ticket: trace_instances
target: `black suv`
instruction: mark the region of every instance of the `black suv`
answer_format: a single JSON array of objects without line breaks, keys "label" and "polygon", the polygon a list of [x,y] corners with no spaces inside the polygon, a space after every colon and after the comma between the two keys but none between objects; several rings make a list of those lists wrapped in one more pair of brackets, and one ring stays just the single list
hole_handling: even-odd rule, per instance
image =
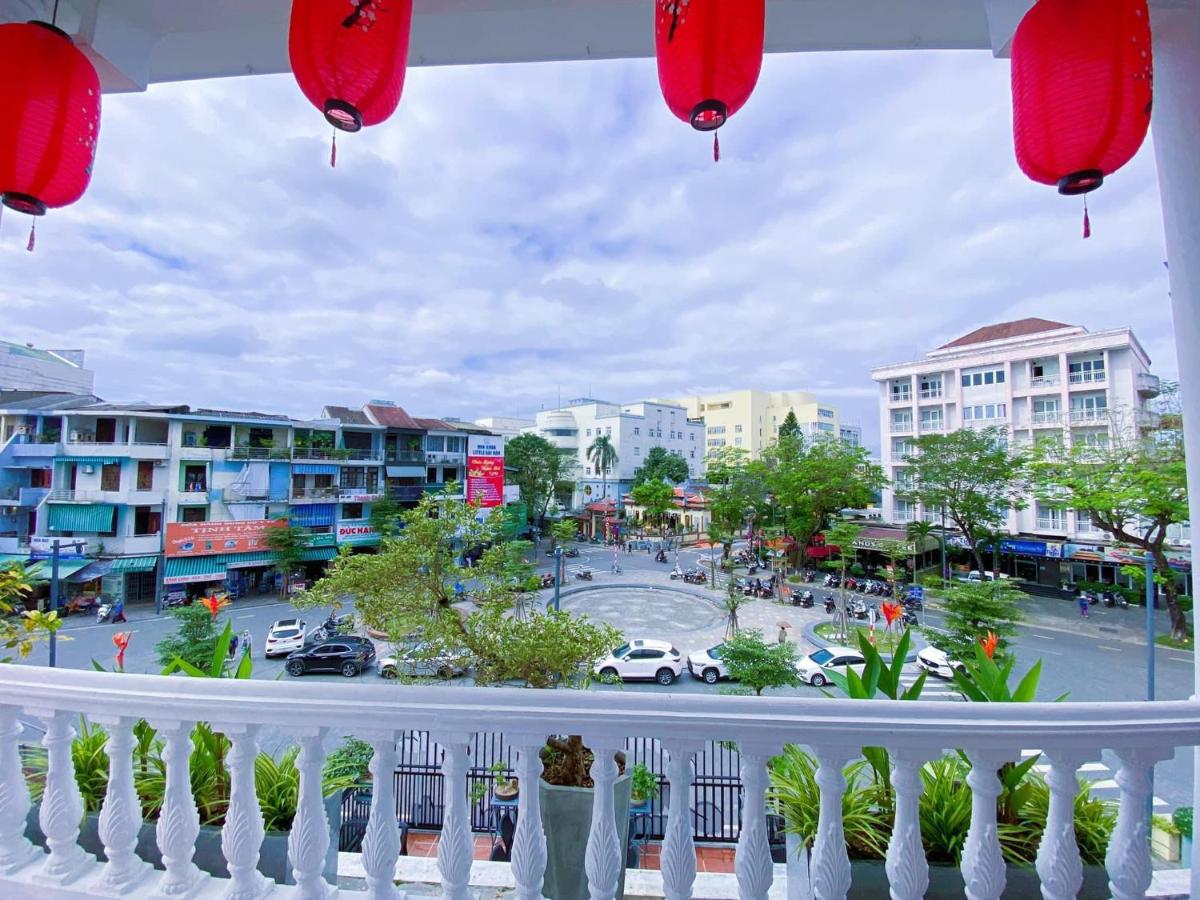
[{"label": "black suv", "polygon": [[354,677],[374,661],[376,653],[373,644],[365,638],[353,634],[332,637],[291,653],[287,658],[285,669],[291,676],[299,676],[311,672],[339,672],[346,677]]}]

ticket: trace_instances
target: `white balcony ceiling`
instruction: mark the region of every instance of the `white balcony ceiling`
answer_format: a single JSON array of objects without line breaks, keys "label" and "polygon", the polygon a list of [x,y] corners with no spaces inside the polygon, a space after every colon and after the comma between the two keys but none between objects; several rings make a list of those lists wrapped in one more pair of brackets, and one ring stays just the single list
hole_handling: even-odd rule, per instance
[{"label": "white balcony ceiling", "polygon": [[[288,71],[287,34],[290,0],[60,0],[59,24],[75,35],[96,61],[106,91],[140,90],[150,83]],[[415,0],[411,65],[440,65],[646,57],[653,55],[652,0]],[[780,52],[846,49],[954,48],[1003,50],[1014,26],[1033,0],[768,0],[767,52]],[[48,0],[0,0],[0,21],[47,17]]]}]

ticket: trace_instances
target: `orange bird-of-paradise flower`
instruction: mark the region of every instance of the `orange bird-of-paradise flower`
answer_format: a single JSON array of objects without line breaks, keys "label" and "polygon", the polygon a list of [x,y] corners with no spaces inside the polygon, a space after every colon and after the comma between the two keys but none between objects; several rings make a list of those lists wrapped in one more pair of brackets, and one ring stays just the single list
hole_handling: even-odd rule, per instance
[{"label": "orange bird-of-paradise flower", "polygon": [[115,646],[117,648],[116,661],[117,668],[122,671],[124,667],[124,656],[132,635],[133,631],[125,631],[123,632],[117,632],[112,635],[112,639]]},{"label": "orange bird-of-paradise flower", "polygon": [[881,612],[886,623],[887,628],[890,629],[891,625],[903,615],[903,608],[901,604],[888,601],[881,604]]},{"label": "orange bird-of-paradise flower", "polygon": [[201,598],[200,604],[210,612],[210,616],[215,620],[220,610],[227,606],[229,602],[227,598],[221,598],[214,595]]},{"label": "orange bird-of-paradise flower", "polygon": [[985,654],[989,659],[993,658],[996,649],[998,645],[998,636],[993,632],[989,631],[985,637],[979,639]]}]

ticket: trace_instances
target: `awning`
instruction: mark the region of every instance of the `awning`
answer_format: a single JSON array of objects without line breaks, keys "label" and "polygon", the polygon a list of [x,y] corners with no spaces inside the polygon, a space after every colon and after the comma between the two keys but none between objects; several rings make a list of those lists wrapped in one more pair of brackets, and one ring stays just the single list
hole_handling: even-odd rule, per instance
[{"label": "awning", "polygon": [[293,463],[292,468],[292,474],[305,475],[337,475],[339,472],[339,466],[332,464],[302,463]]},{"label": "awning", "polygon": [[117,464],[121,462],[120,457],[80,456],[55,456],[55,462],[101,465]]},{"label": "awning", "polygon": [[301,559],[306,562],[315,561],[328,561],[333,559],[338,555],[338,551],[336,547],[320,547],[305,549],[301,555]]},{"label": "awning", "polygon": [[219,556],[211,557],[173,558],[166,560],[163,580],[165,584],[179,584],[195,582],[224,580],[226,573],[224,558]]},{"label": "awning", "polygon": [[289,525],[305,527],[331,525],[335,522],[337,508],[337,504],[313,504],[309,505],[294,505],[289,512]]},{"label": "awning", "polygon": [[[47,559],[39,561],[26,569],[26,575],[29,580],[50,581],[53,575],[53,565],[52,560]],[[60,580],[65,580],[71,575],[91,564],[95,560],[83,559],[76,559],[64,560],[60,559],[58,566],[58,575]]]},{"label": "awning", "polygon": [[157,556],[137,556],[135,557],[123,557],[110,560],[112,564],[111,573],[132,573],[153,571],[157,561]]},{"label": "awning", "polygon": [[114,530],[114,519],[116,508],[110,504],[78,504],[66,505],[57,503],[49,505],[49,529],[53,531],[66,531],[90,533],[107,533]]},{"label": "awning", "polygon": [[[67,582],[78,584],[94,580],[108,574],[112,567],[112,560],[98,560],[89,563],[65,578]],[[62,566],[60,562],[60,578]]]}]

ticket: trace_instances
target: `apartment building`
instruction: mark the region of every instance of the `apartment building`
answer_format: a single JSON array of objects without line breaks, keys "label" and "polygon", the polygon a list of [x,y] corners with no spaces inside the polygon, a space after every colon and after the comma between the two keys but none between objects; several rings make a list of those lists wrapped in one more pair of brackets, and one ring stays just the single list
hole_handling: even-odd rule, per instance
[{"label": "apartment building", "polygon": [[673,402],[684,407],[691,419],[703,419],[705,426],[705,453],[728,447],[737,447],[746,450],[752,458],[758,458],[762,450],[776,441],[779,428],[790,413],[794,413],[802,434],[810,438],[834,437],[854,446],[862,446],[861,427],[843,422],[836,406],[819,401],[815,394],[804,391],[766,391],[746,389],[681,398]]},{"label": "apartment building", "polygon": [[[927,353],[920,361],[876,367],[871,374],[880,391],[881,463],[892,483],[883,493],[884,520],[901,524],[919,518],[937,518],[937,510],[925,510],[895,493],[912,482],[905,461],[917,436],[964,428],[1002,427],[1013,445],[1029,445],[1041,434],[1057,434],[1072,444],[1106,445],[1115,433],[1139,428],[1146,422],[1146,403],[1159,393],[1159,379],[1150,372],[1150,360],[1130,328],[1090,332],[1084,327],[1036,318],[985,326]],[[1095,548],[1105,540],[1086,514],[1044,506],[1031,496],[1025,509],[1009,514],[1008,532],[1026,539],[1009,542],[1013,554],[1057,560],[1081,559],[1091,564],[1104,561]]]},{"label": "apartment building", "polygon": [[[642,401],[625,405],[589,398],[578,398],[559,408],[540,412],[532,429],[560,449],[573,463],[573,478],[576,485],[572,503],[575,508],[609,498],[616,502],[632,487],[634,472],[642,465],[651,448],[662,447],[681,456],[688,462],[690,478],[701,478],[704,473],[704,424],[690,417],[684,406],[666,401]],[[617,466],[603,475],[588,455],[588,449],[599,436],[609,437],[618,457]]]},{"label": "apartment building", "polygon": [[0,391],[60,392],[78,394],[90,394],[94,388],[94,373],[84,367],[85,355],[83,350],[49,350],[36,348],[31,344],[17,344],[0,340]]},{"label": "apartment building", "polygon": [[337,554],[339,545],[372,546],[380,540],[370,524],[371,505],[387,495],[408,504],[452,481],[462,482],[466,464],[467,434],[439,420],[415,420],[395,404],[375,403],[361,410],[327,405],[319,418],[307,421],[267,414],[136,403],[106,403],[89,394],[0,392],[0,562],[18,561],[41,566],[54,541],[66,547],[60,574],[72,590],[86,589],[132,602],[154,600],[159,590],[196,593],[221,587],[236,595],[278,588],[265,531],[280,517],[309,535],[304,561],[312,573]]}]

